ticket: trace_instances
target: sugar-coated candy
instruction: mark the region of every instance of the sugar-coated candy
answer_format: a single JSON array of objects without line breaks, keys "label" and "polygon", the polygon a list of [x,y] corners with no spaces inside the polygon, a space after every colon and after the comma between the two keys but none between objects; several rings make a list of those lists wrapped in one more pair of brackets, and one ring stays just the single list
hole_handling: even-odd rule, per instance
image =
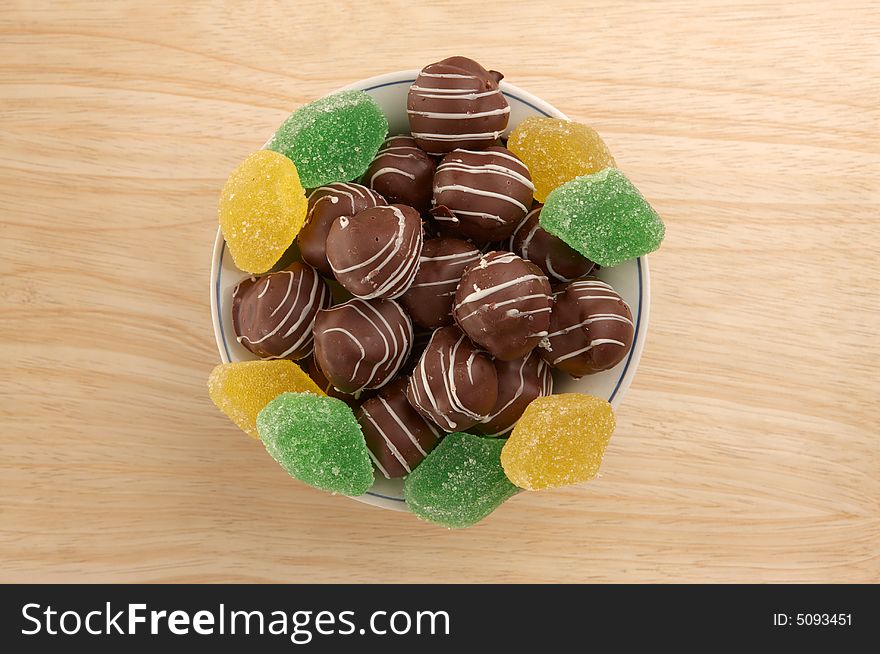
[{"label": "sugar-coated candy", "polygon": [[489,436],[504,436],[510,431],[530,403],[538,397],[551,395],[553,387],[553,379],[550,368],[537,351],[533,350],[530,354],[519,360],[505,361],[496,358],[494,362],[498,379],[498,396],[496,404],[488,418],[474,427],[474,431]]},{"label": "sugar-coated candy", "polygon": [[419,518],[450,528],[464,528],[477,523],[519,491],[507,478],[501,465],[500,456],[504,442],[499,439],[485,438],[465,433],[453,433],[446,436],[440,443],[404,481],[404,496],[408,507]]},{"label": "sugar-coated candy", "polygon": [[334,221],[341,216],[352,217],[365,209],[387,204],[381,195],[362,185],[353,183],[334,183],[316,189],[308,196],[308,210],[305,224],[298,234],[297,241],[302,260],[316,268],[322,275],[333,278],[333,273],[326,255],[326,244],[327,236]]},{"label": "sugar-coated candy", "polygon": [[412,348],[413,330],[411,321],[397,302],[388,299],[366,300],[356,298],[346,302],[318,312],[314,326],[315,348],[315,359],[322,372],[337,390],[359,397],[364,389],[377,389],[394,379],[408,358]]},{"label": "sugar-coated candy", "polygon": [[351,408],[339,399],[307,393],[283,393],[270,402],[257,416],[257,431],[268,452],[292,477],[321,490],[352,496],[363,495],[372,485],[374,480],[373,467],[363,435]]},{"label": "sugar-coated candy", "polygon": [[307,201],[296,166],[287,158],[271,151],[262,150],[252,154],[239,165],[227,180],[221,193],[218,212],[221,231],[235,263],[240,270],[255,274],[265,273],[282,257],[303,225],[307,210]]},{"label": "sugar-coated candy", "polygon": [[552,366],[576,378],[610,369],[622,361],[630,351],[634,338],[634,325],[630,308],[609,284],[599,279],[589,278],[568,283],[560,287],[554,295],[554,303],[548,335],[544,347],[537,348],[544,360]]},{"label": "sugar-coated candy", "polygon": [[405,205],[392,205],[369,208],[352,217],[342,216],[336,219],[330,228],[326,241],[326,254],[335,278],[353,295],[364,299],[387,298],[398,298],[408,289],[416,274],[423,245],[423,234],[421,218],[416,210]]},{"label": "sugar-coated candy", "polygon": [[412,136],[398,135],[387,139],[364,175],[362,182],[387,199],[388,204],[404,204],[412,207],[421,213],[425,213],[429,208],[432,195],[432,186],[435,164],[429,155],[419,148]]},{"label": "sugar-coated candy", "polygon": [[407,398],[414,408],[426,418],[447,432],[466,430],[488,418],[497,401],[498,389],[497,373],[490,356],[474,347],[458,326],[446,326],[434,331],[411,376],[407,390]]},{"label": "sugar-coated candy", "polygon": [[542,229],[538,223],[542,205],[539,204],[531,210],[523,220],[519,223],[506,246],[512,252],[538,266],[548,277],[551,282],[567,282],[587,275],[595,268],[595,264],[570,247],[565,242]]},{"label": "sugar-coated candy", "polygon": [[442,237],[425,240],[420,258],[418,270],[409,288],[399,300],[408,312],[414,323],[422,327],[432,329],[453,324],[452,310],[453,298],[457,286],[465,269],[479,258],[479,252],[471,243],[459,239]]},{"label": "sugar-coated candy", "polygon": [[545,230],[561,239],[584,256],[604,267],[612,266],[657,250],[664,236],[665,230],[663,220],[619,169],[607,168],[597,173],[579,177],[559,187],[549,194],[540,215],[539,223]]},{"label": "sugar-coated candy", "polygon": [[419,147],[430,154],[439,155],[460,148],[481,149],[494,144],[509,123],[510,107],[498,84],[503,77],[502,73],[487,70],[475,61],[461,56],[454,56],[426,66],[420,73],[408,92],[407,109],[411,131]]},{"label": "sugar-coated candy", "polygon": [[323,395],[322,391],[308,375],[293,361],[282,359],[278,360],[262,360],[220,364],[214,368],[208,379],[209,395],[216,406],[224,413],[240,428],[254,438],[258,438],[256,424],[257,414],[273,399],[283,392],[308,392]]},{"label": "sugar-coated candy", "polygon": [[407,379],[399,378],[380,391],[379,395],[364,402],[355,412],[374,463],[381,473],[387,478],[400,478],[410,473],[436,445],[443,432],[414,409],[409,403],[405,395]]},{"label": "sugar-coated candy", "polygon": [[284,270],[257,277],[246,278],[235,287],[232,298],[232,321],[237,340],[246,348],[261,358],[288,358],[294,360],[302,359],[311,353],[313,343],[312,330],[317,310],[331,306],[331,295],[327,285],[314,268],[301,262],[293,262]]},{"label": "sugar-coated candy", "polygon": [[460,234],[479,243],[484,243],[506,239],[528,212],[532,202],[533,187],[527,167],[512,153],[503,147],[494,146],[481,151],[458,149],[446,155],[437,168],[433,182],[433,208],[431,212],[440,229],[452,234]]},{"label": "sugar-coated candy", "polygon": [[552,303],[550,284],[540,269],[532,263],[509,252],[495,252],[485,255],[467,269],[459,282],[454,299],[453,314],[457,323],[470,339],[497,358],[507,361],[525,357],[547,334]]},{"label": "sugar-coated candy", "polygon": [[568,393],[539,398],[529,405],[514,428],[501,453],[501,463],[508,478],[519,487],[528,490],[540,490],[580,483],[592,479],[598,472],[605,449],[615,429],[615,417],[611,404],[597,397],[575,393]]},{"label": "sugar-coated candy", "polygon": [[583,124],[561,119],[534,116],[525,119],[511,132],[507,146],[513,152],[529,167],[535,187],[535,198],[542,203],[553,189],[577,177],[597,172],[605,168],[616,166],[614,159],[604,142],[595,130]]},{"label": "sugar-coated candy", "polygon": [[365,172],[384,140],[388,130],[388,122],[380,107],[367,93],[357,90],[347,90],[330,95],[300,107],[281,125],[266,147],[287,156],[295,163],[305,188],[315,188],[329,183],[351,181]]}]

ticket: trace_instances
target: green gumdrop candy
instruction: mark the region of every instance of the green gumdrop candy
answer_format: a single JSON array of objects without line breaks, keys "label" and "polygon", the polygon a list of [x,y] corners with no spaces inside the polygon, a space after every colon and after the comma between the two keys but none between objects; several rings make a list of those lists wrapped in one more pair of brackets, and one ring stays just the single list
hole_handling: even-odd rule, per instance
[{"label": "green gumdrop candy", "polygon": [[388,130],[388,122],[379,105],[364,91],[350,90],[333,94],[298,108],[279,128],[266,147],[286,156],[294,162],[302,184],[307,188],[315,188],[329,183],[351,181],[366,171],[383,142]]},{"label": "green gumdrop candy", "polygon": [[268,452],[291,476],[319,489],[351,496],[363,495],[374,482],[372,463],[362,432],[350,407],[341,400],[309,393],[283,393],[267,404],[257,417],[257,431]]},{"label": "green gumdrop candy", "polygon": [[553,190],[548,196],[541,212],[539,222],[543,229],[559,238],[586,257],[602,266],[609,267],[656,250],[664,238],[665,228],[662,219],[621,171],[615,168],[607,168],[596,173],[575,178]]},{"label": "green gumdrop candy", "polygon": [[463,528],[477,523],[518,492],[518,488],[506,478],[500,460],[501,451],[505,443],[504,439],[486,438],[460,432],[447,435],[439,444],[405,480],[404,495],[408,507],[417,517],[451,528]]}]

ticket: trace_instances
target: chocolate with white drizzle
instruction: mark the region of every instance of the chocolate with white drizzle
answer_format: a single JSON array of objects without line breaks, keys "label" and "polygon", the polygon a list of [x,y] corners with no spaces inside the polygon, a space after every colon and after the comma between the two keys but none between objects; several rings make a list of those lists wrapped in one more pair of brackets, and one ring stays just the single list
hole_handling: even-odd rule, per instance
[{"label": "chocolate with white drizzle", "polygon": [[554,303],[546,346],[539,349],[542,357],[552,366],[576,378],[610,369],[622,361],[631,349],[634,336],[634,327],[631,310],[624,300],[605,282],[593,277],[565,284],[554,296]]},{"label": "chocolate with white drizzle", "polygon": [[481,253],[471,244],[458,238],[442,238],[426,239],[422,250],[418,271],[409,289],[401,296],[400,301],[416,325],[431,329],[453,324],[452,308],[455,291],[462,274],[467,267],[479,259]]},{"label": "chocolate with white drizzle", "polygon": [[436,329],[409,380],[407,390],[407,399],[418,412],[446,432],[463,431],[488,418],[496,402],[498,393],[498,379],[494,364],[488,355],[475,347],[457,325]]},{"label": "chocolate with white drizzle", "polygon": [[504,75],[496,71],[488,71],[478,63],[465,57],[456,56],[425,66],[408,92],[407,109],[412,135],[420,148],[433,155],[440,155],[458,148],[482,149],[495,143],[509,123],[510,107],[498,84]]},{"label": "chocolate with white drizzle", "polygon": [[355,413],[362,430],[371,457],[378,470],[387,478],[398,478],[409,474],[427,455],[436,445],[443,434],[441,430],[415,410],[406,399],[407,380],[399,378],[381,390],[378,396],[364,402]]},{"label": "chocolate with white drizzle", "polygon": [[517,226],[508,243],[508,249],[519,256],[536,264],[554,283],[558,281],[567,282],[588,275],[595,267],[594,263],[573,249],[560,239],[541,228],[539,224],[539,218],[542,205],[537,204]]},{"label": "chocolate with white drizzle", "polygon": [[392,300],[364,300],[355,298],[342,304],[319,311],[314,324],[315,360],[328,381],[339,391],[357,396],[365,389],[376,389],[393,380],[409,356],[413,339],[412,323],[398,303]]},{"label": "chocolate with white drizzle", "polygon": [[323,392],[329,396],[340,399],[356,410],[360,403],[376,395],[380,391],[374,390],[365,390],[360,393],[357,398],[349,394],[336,390],[317,364],[314,356],[311,356],[298,362],[298,364]]},{"label": "chocolate with white drizzle", "polygon": [[325,282],[311,266],[295,261],[284,270],[257,277],[246,278],[234,288],[232,299],[232,324],[237,340],[246,348],[261,358],[299,360],[311,354],[313,344],[312,329],[318,310],[331,306],[330,292]]},{"label": "chocolate with white drizzle", "polygon": [[355,296],[366,299],[399,297],[408,289],[417,271],[423,244],[423,233],[420,215],[416,210],[407,206],[398,204],[367,209],[351,217],[343,216],[335,220],[327,236],[326,251],[333,273],[338,282]]},{"label": "chocolate with white drizzle", "polygon": [[495,360],[499,391],[498,398],[489,418],[475,427],[475,431],[488,436],[502,436],[509,432],[522,415],[526,408],[534,399],[552,394],[553,380],[550,367],[535,350],[520,360],[507,361]]},{"label": "chocolate with white drizzle", "polygon": [[483,151],[457,150],[446,155],[436,170],[433,183],[433,202],[435,206],[431,213],[442,229],[458,233],[479,243],[507,239],[527,214],[531,206],[534,189],[528,169],[513,153],[502,147],[491,147]]},{"label": "chocolate with white drizzle", "polygon": [[536,265],[511,252],[488,252],[465,271],[457,288],[454,301],[453,314],[457,323],[473,342],[497,358],[506,361],[524,358],[548,333],[552,301],[549,280]]},{"label": "chocolate with white drizzle", "polygon": [[341,216],[351,217],[368,208],[384,205],[386,201],[382,196],[371,189],[356,183],[333,183],[316,189],[309,195],[306,222],[297,237],[297,243],[303,260],[313,266],[326,277],[334,276],[325,252],[327,235],[333,222]]},{"label": "chocolate with white drizzle", "polygon": [[363,183],[385,198],[389,204],[397,203],[409,206],[424,214],[429,208],[432,195],[432,182],[435,169],[434,160],[418,147],[412,136],[398,135],[387,139],[362,178]]}]

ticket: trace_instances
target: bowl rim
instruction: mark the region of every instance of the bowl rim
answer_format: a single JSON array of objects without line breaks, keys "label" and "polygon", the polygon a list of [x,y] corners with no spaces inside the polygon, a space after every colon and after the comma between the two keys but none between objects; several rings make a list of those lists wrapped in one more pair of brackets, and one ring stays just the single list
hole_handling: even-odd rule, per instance
[{"label": "bowl rim", "polygon": [[[636,258],[638,278],[638,294],[639,302],[634,333],[634,342],[609,401],[616,410],[634,380],[646,342],[650,315],[651,281],[647,255]],[[222,363],[231,362],[220,314],[220,275],[226,243],[218,226],[213,247],[210,274],[210,309],[215,341]],[[382,74],[353,82],[332,92],[354,89],[368,91],[392,85],[414,83],[420,69],[410,69]],[[504,96],[513,98],[545,116],[569,120],[568,116],[549,103],[511,83],[502,80],[499,85]],[[408,512],[404,500],[371,491],[363,495],[350,498],[363,503],[397,511]]]}]

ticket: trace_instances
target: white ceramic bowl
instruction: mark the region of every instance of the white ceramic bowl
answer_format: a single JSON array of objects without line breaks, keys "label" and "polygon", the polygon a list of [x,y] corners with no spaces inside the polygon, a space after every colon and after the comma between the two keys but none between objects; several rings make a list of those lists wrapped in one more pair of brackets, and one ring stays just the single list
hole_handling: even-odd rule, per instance
[{"label": "white ceramic bowl", "polygon": [[[577,380],[561,374],[555,375],[554,392],[580,392],[607,398],[616,409],[635,375],[645,342],[649,314],[650,284],[647,260],[643,257],[612,268],[603,268],[598,276],[612,285],[632,309],[635,320],[635,335],[633,347],[627,358],[611,370]],[[214,332],[222,362],[249,360],[257,358],[237,342],[232,329],[231,314],[231,298],[234,287],[248,275],[236,269],[219,229],[214,244],[211,272],[210,298]],[[419,70],[408,70],[378,76],[353,83],[344,89],[362,89],[375,99],[386,114],[391,134],[409,133],[406,109],[407,90],[417,77]],[[531,94],[502,80],[500,86],[511,107],[508,132],[526,117],[536,115],[567,118],[561,111]],[[405,511],[401,480],[387,480],[378,473],[374,487],[364,495],[353,499],[384,508]]]}]

